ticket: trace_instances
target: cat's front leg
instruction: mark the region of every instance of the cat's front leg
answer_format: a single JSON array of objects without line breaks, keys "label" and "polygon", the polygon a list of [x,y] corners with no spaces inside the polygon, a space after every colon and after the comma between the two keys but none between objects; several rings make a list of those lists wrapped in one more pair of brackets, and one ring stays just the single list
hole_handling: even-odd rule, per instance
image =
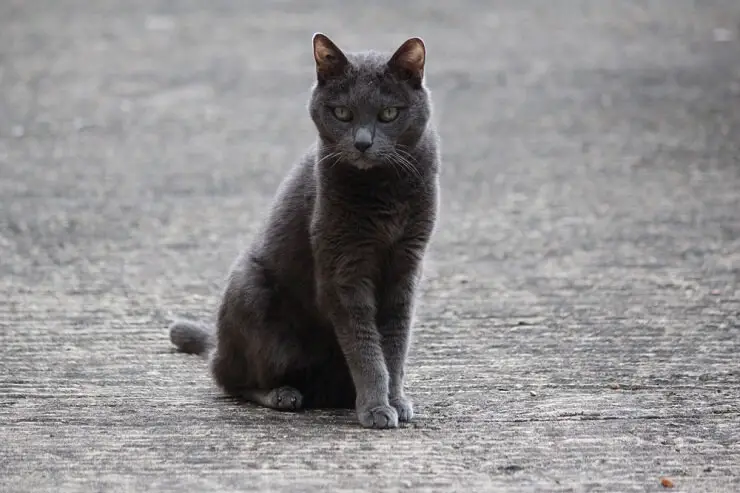
[{"label": "cat's front leg", "polygon": [[325,279],[318,284],[320,301],[334,327],[338,341],[346,359],[356,390],[356,413],[362,426],[370,428],[394,428],[398,426],[398,415],[396,409],[390,405],[388,398],[389,392],[389,377],[375,320],[376,307],[373,287],[369,280],[356,277],[350,282],[342,282],[342,276],[333,276],[333,279]]},{"label": "cat's front leg", "polygon": [[410,421],[413,417],[413,403],[405,394],[404,388],[405,374],[405,362],[409,347],[414,307],[414,298],[418,275],[416,262],[404,259],[398,263],[392,263],[384,284],[379,291],[377,318],[378,329],[382,338],[382,346],[389,374],[389,402],[396,409],[400,421]]}]

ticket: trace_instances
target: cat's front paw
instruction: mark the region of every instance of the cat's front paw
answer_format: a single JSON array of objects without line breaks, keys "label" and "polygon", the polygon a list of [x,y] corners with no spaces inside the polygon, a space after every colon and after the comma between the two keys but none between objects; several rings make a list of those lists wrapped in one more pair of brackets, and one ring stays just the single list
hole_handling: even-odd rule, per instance
[{"label": "cat's front paw", "polygon": [[398,414],[395,408],[388,405],[377,405],[357,410],[358,418],[362,426],[366,428],[385,429],[394,428],[398,428]]},{"label": "cat's front paw", "polygon": [[408,397],[404,396],[397,397],[391,398],[390,403],[393,408],[397,411],[399,422],[407,422],[411,421],[414,415],[413,407],[413,403]]}]

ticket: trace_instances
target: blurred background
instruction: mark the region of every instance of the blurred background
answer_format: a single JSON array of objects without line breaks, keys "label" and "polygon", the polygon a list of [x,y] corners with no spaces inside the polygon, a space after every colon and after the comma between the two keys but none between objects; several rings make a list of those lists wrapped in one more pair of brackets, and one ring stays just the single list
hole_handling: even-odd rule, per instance
[{"label": "blurred background", "polygon": [[[11,424],[0,429],[2,484],[38,491],[48,481],[80,476],[81,485],[159,484],[161,492],[174,485],[161,478],[176,471],[202,489],[210,486],[186,473],[188,460],[239,435],[219,469],[203,466],[201,481],[279,480],[298,470],[320,481],[398,486],[401,481],[447,484],[507,484],[518,470],[547,491],[596,480],[627,490],[665,470],[698,487],[708,477],[718,492],[736,477],[739,436],[726,425],[737,418],[740,292],[740,3],[735,0],[590,2],[586,1],[282,1],[2,0],[0,12],[0,418]],[[427,263],[409,376],[422,427],[372,444],[418,457],[417,468],[405,476],[403,460],[375,474],[373,453],[353,447],[366,438],[316,435],[316,417],[290,420],[221,403],[200,362],[170,353],[165,327],[174,316],[212,317],[229,264],[253,235],[282,177],[315,138],[305,104],[315,76],[310,37],[319,30],[344,49],[393,51],[410,36],[422,36],[427,46],[426,82],[432,93],[443,153],[441,217]],[[247,469],[278,428],[302,439],[275,445],[260,460],[276,475],[258,476]],[[356,451],[355,473],[342,476],[333,465],[344,460],[339,442]],[[566,417],[584,413],[617,421],[575,425]],[[680,428],[665,428],[644,416],[680,419]],[[94,483],[85,470],[109,471]],[[635,420],[627,434],[619,418]],[[42,476],[32,461],[43,460]],[[351,430],[351,416],[339,419]]]},{"label": "blurred background", "polygon": [[[220,270],[257,223],[282,176],[315,137],[305,106],[313,75],[311,35],[322,30],[346,50],[393,50],[409,36],[422,36],[428,47],[427,82],[433,94],[445,159],[443,219],[437,256],[503,259],[550,251],[562,260],[563,247],[603,247],[602,255],[630,254],[672,265],[669,255],[681,256],[687,245],[638,245],[641,234],[683,224],[703,238],[737,236],[737,225],[718,222],[735,199],[740,76],[738,65],[738,6],[732,1],[621,2],[598,5],[592,2],[462,2],[451,5],[417,1],[366,5],[356,2],[118,1],[39,3],[7,0],[0,6],[2,59],[0,113],[3,210],[7,227],[26,231],[5,239],[11,274],[30,275],[30,265],[82,268],[74,259],[119,261],[123,284],[145,282],[140,269],[151,269],[185,283],[204,273],[192,268],[177,269],[160,255],[183,258],[178,246],[201,247]],[[129,257],[133,247],[145,247],[138,258]]]}]

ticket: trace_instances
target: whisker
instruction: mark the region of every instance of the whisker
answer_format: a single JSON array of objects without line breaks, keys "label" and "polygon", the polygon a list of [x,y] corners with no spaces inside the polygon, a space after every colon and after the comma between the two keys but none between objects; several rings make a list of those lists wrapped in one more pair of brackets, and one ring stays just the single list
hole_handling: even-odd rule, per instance
[{"label": "whisker", "polygon": [[389,166],[393,169],[397,176],[399,180],[402,178],[401,174],[396,165],[396,163],[394,159],[393,158],[393,154],[389,154],[385,156],[384,155],[383,160],[392,166]]},{"label": "whisker", "polygon": [[411,163],[410,163],[403,157],[399,155],[396,156],[396,161],[400,164],[407,173],[413,176],[418,177],[418,174],[416,170]]},{"label": "whisker", "polygon": [[407,160],[417,176],[420,180],[424,180],[421,172],[414,163],[418,163],[417,159],[407,151],[401,150],[407,157]]},{"label": "whisker", "polygon": [[330,152],[330,153],[324,156],[319,160],[316,162],[315,166],[319,166],[320,164],[326,160],[332,159],[336,157],[341,157],[341,153],[337,152]]},{"label": "whisker", "polygon": [[[402,167],[405,171],[413,175],[418,179],[422,179],[421,173],[416,167],[413,162],[410,158],[414,157],[404,151],[400,152],[396,152],[390,155],[394,158],[395,163]],[[408,155],[409,157],[404,156],[404,154]]]},{"label": "whisker", "polygon": [[342,155],[341,153],[337,153],[336,159],[329,165],[330,169],[332,169],[337,164],[341,161]]}]

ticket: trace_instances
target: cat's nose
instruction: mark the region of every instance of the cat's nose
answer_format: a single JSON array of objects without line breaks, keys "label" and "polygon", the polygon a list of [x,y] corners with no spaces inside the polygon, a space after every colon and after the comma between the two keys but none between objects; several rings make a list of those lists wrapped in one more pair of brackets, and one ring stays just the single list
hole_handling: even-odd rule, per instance
[{"label": "cat's nose", "polygon": [[372,142],[368,141],[357,140],[354,142],[354,146],[361,152],[365,152],[372,144]]},{"label": "cat's nose", "polygon": [[371,132],[366,129],[362,128],[357,131],[355,136],[354,143],[355,148],[361,152],[365,152],[368,148],[372,146],[373,141]]}]

